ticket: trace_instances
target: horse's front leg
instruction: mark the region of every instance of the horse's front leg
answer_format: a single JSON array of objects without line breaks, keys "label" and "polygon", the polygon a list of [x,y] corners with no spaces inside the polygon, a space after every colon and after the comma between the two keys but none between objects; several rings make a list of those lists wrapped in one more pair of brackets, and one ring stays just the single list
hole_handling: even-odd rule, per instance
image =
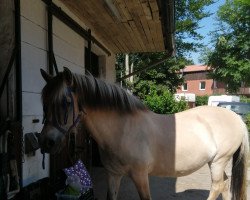
[{"label": "horse's front leg", "polygon": [[149,184],[149,180],[147,171],[141,170],[140,170],[133,172],[131,175],[131,177],[134,182],[138,192],[141,199],[142,200],[151,200],[150,189]]},{"label": "horse's front leg", "polygon": [[110,173],[108,173],[108,187],[107,200],[116,200],[117,198],[118,193],[119,189],[122,176],[121,175],[117,175]]}]

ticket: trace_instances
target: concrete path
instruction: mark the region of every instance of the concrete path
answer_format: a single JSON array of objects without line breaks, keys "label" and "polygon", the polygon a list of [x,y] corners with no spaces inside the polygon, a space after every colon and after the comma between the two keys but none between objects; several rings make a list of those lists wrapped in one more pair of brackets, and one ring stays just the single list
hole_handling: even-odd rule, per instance
[{"label": "concrete path", "polygon": [[[206,200],[208,196],[211,182],[210,178],[210,174],[208,166],[204,166],[204,167],[192,174],[184,177],[176,178],[168,178],[150,177],[150,187],[153,200]],[[92,173],[92,177],[94,185],[94,189],[95,197],[99,200],[106,200],[107,185],[106,182],[106,175],[103,168],[94,168]],[[127,176],[122,179],[120,190],[118,196],[118,200],[140,200],[138,195],[135,187],[131,180]],[[250,166],[248,172],[248,197],[250,200]],[[227,171],[230,171],[229,166]],[[230,176],[229,172],[226,173]],[[221,197],[217,199],[221,200]]]}]

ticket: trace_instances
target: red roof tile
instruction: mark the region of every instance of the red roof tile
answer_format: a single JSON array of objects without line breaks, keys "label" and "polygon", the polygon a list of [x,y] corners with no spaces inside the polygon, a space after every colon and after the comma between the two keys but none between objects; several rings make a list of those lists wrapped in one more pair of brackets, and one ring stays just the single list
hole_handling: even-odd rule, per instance
[{"label": "red roof tile", "polygon": [[185,66],[185,68],[181,71],[184,72],[190,72],[201,71],[205,71],[210,70],[210,67],[205,65],[188,65],[190,66]]}]

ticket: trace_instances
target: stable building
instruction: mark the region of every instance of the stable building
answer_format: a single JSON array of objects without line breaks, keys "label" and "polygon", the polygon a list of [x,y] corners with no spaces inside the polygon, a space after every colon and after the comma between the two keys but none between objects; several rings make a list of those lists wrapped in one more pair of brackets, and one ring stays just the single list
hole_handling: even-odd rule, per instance
[{"label": "stable building", "polygon": [[[55,75],[62,70],[65,65],[73,72],[83,74],[88,70],[94,75],[109,82],[116,82],[115,61],[115,55],[119,53],[152,52],[166,52],[169,58],[174,53],[174,0],[168,0],[92,0],[78,1],[56,0],[1,0],[0,5],[0,122],[1,147],[0,157],[2,167],[7,165],[10,159],[9,154],[11,150],[12,158],[15,162],[18,186],[9,194],[14,196],[22,191],[26,199],[35,199],[36,195],[42,195],[41,190],[34,190],[28,189],[31,185],[48,178],[53,183],[53,187],[60,185],[59,170],[67,165],[65,154],[58,156],[46,155],[44,159],[36,143],[36,133],[40,132],[43,126],[43,110],[41,102],[41,91],[45,84],[40,72],[41,68],[53,75]],[[79,139],[73,138],[74,149],[79,148],[78,156],[85,161],[87,166],[90,168],[95,159],[92,149],[92,143],[85,133]],[[5,130],[11,130],[12,143],[8,142],[8,135]],[[1,177],[6,175],[1,173]],[[81,144],[77,145],[80,140]]]}]

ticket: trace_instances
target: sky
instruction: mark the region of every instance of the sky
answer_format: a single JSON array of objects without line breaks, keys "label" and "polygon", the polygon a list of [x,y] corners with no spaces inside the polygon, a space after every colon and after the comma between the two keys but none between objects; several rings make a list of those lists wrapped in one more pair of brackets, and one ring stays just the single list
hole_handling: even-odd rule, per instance
[{"label": "sky", "polygon": [[[214,30],[215,28],[215,21],[216,13],[219,7],[225,3],[225,0],[217,0],[215,3],[205,8],[207,9],[204,10],[211,12],[209,13],[214,13],[209,17],[204,19],[200,22],[200,26],[201,28],[197,31],[203,36],[204,36],[203,42],[207,47],[211,47],[211,45],[209,45],[211,39],[209,35],[209,32]],[[198,60],[200,56],[200,54],[201,53],[197,52],[198,53],[192,52],[190,57],[191,57],[192,60],[193,58],[194,64],[201,64]]]}]

